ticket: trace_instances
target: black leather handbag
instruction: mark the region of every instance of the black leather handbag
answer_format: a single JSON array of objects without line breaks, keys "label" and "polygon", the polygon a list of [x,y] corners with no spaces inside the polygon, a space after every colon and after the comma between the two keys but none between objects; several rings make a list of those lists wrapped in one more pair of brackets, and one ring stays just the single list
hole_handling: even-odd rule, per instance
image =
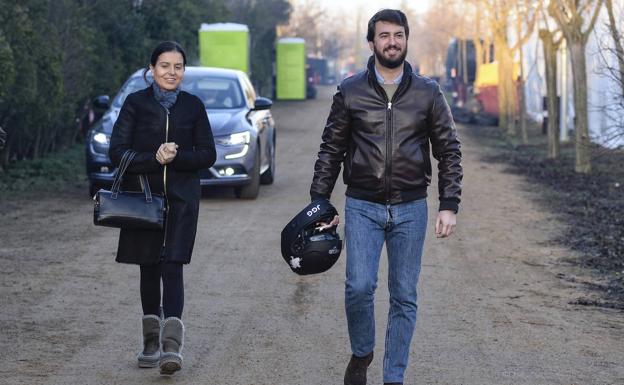
[{"label": "black leather handbag", "polygon": [[164,196],[160,194],[152,194],[147,178],[143,173],[139,175],[143,192],[127,191],[121,191],[120,187],[124,174],[136,154],[133,150],[127,150],[123,155],[112,186],[110,191],[101,189],[95,194],[94,219],[94,225],[127,229],[163,229],[166,215],[166,201]]}]

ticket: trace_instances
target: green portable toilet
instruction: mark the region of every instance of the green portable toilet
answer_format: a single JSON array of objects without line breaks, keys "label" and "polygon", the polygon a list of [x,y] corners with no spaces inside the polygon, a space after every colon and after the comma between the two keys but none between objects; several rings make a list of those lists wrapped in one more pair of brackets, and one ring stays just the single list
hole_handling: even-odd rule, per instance
[{"label": "green portable toilet", "polygon": [[277,43],[276,52],[276,98],[284,100],[304,100],[306,97],[306,71],[305,67],[306,63],[305,54],[305,40],[301,38],[280,38]]},{"label": "green portable toilet", "polygon": [[202,66],[234,69],[249,73],[249,30],[247,26],[243,24],[229,23],[217,23],[213,24],[202,24],[199,33],[199,42],[200,64]]}]

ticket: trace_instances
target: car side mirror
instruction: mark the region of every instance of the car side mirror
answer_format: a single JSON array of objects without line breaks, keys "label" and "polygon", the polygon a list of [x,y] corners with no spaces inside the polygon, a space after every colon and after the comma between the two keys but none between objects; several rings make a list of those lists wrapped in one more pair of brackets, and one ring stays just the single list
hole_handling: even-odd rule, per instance
[{"label": "car side mirror", "polygon": [[110,106],[110,97],[107,95],[101,95],[96,97],[95,97],[92,102],[93,107],[98,109],[107,110]]},{"label": "car side mirror", "polygon": [[260,111],[261,110],[266,110],[270,109],[272,105],[272,101],[270,99],[263,97],[258,97],[255,101],[254,110]]}]

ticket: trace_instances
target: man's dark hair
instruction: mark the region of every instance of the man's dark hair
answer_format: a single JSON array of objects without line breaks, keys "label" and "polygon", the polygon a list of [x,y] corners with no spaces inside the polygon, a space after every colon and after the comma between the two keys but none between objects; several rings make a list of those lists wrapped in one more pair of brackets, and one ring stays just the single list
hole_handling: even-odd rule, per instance
[{"label": "man's dark hair", "polygon": [[408,22],[406,16],[403,12],[399,10],[389,9],[384,9],[379,11],[369,20],[368,24],[367,37],[367,41],[372,42],[374,38],[375,32],[375,26],[376,22],[381,21],[392,23],[404,27],[405,31],[406,38],[409,37],[409,29]]}]

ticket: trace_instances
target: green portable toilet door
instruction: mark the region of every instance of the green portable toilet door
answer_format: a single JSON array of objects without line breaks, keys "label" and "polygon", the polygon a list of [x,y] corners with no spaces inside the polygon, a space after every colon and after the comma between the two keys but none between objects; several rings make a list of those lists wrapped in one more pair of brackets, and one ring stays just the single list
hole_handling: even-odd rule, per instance
[{"label": "green portable toilet door", "polygon": [[305,43],[303,39],[295,38],[285,38],[278,41],[276,53],[277,64],[276,95],[278,99],[287,100],[304,100],[306,96],[305,59]]},{"label": "green portable toilet door", "polygon": [[201,66],[234,69],[249,73],[249,34],[247,26],[241,24],[227,23],[218,23],[216,24],[203,24],[199,31],[200,61]]}]

